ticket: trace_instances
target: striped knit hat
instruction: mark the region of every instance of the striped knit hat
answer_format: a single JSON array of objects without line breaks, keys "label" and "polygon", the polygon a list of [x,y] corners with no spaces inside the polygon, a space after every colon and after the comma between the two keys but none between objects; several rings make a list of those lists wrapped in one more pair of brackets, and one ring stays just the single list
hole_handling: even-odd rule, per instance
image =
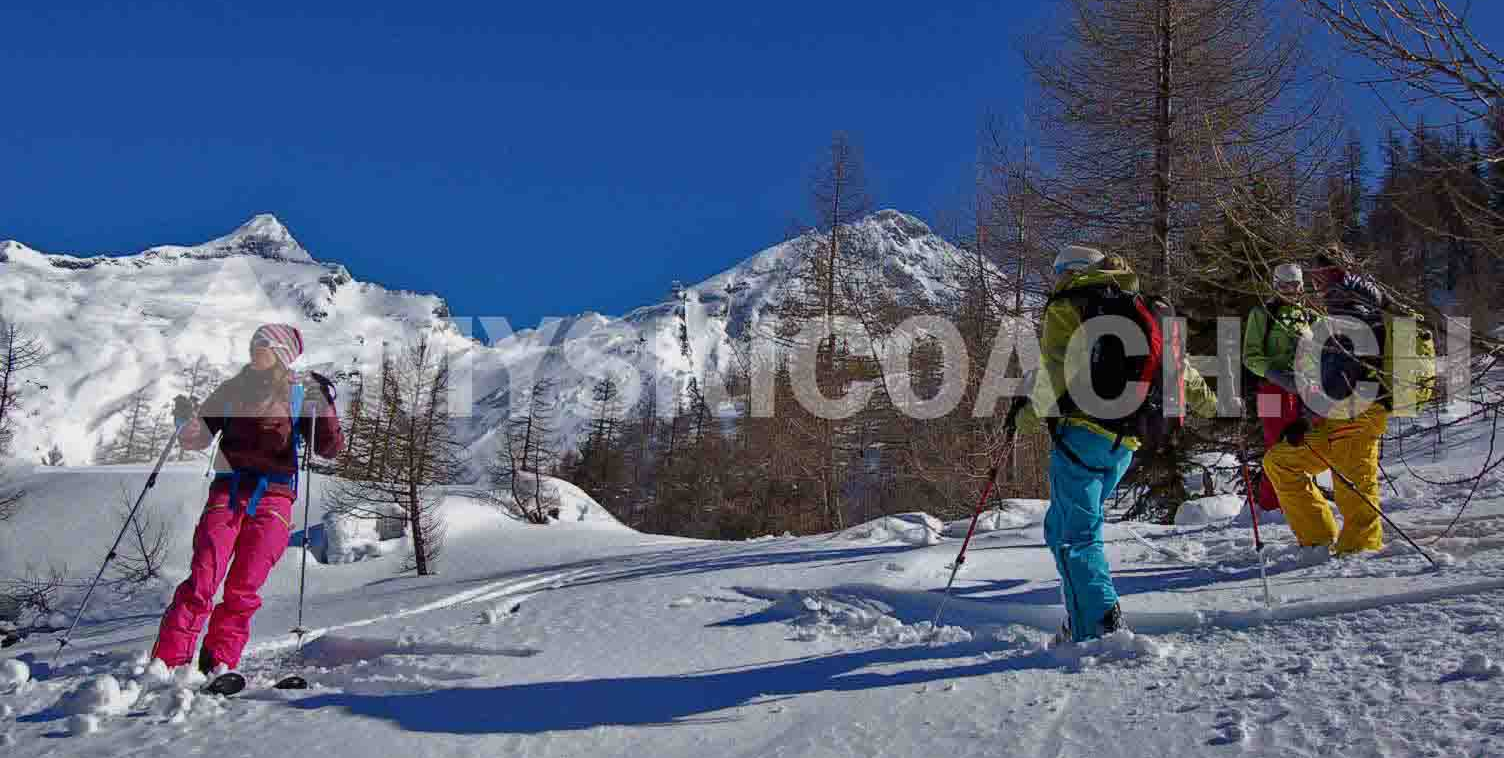
[{"label": "striped knit hat", "polygon": [[291,364],[303,353],[304,345],[300,331],[291,325],[283,324],[266,324],[258,328],[252,337],[250,345],[252,354],[257,347],[265,346],[272,351],[284,368],[290,368]]}]

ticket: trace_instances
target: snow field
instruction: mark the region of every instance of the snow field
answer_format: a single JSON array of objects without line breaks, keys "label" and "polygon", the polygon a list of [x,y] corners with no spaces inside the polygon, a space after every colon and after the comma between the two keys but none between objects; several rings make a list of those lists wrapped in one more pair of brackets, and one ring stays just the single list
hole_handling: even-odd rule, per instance
[{"label": "snow field", "polygon": [[11,687],[19,687],[30,680],[30,670],[26,663],[14,659],[10,660],[0,661],[0,688]]},{"label": "snow field", "polygon": [[[898,514],[831,535],[721,543],[641,535],[607,521],[576,518],[599,509],[584,499],[570,517],[544,528],[518,524],[458,490],[445,503],[452,524],[450,550],[436,578],[394,577],[394,554],[338,565],[310,564],[310,637],[300,653],[287,633],[295,614],[295,551],[274,572],[243,668],[252,686],[233,702],[197,694],[196,674],[148,665],[144,658],[161,606],[157,593],[103,594],[56,670],[46,665],[52,640],[37,634],[5,654],[32,669],[21,684],[0,689],[1,732],[8,756],[115,755],[124,749],[169,756],[222,752],[228,743],[250,754],[525,754],[541,756],[865,755],[1504,755],[1504,490],[1489,478],[1454,531],[1440,539],[1470,488],[1422,486],[1397,464],[1395,492],[1386,485],[1385,508],[1445,565],[1439,571],[1393,534],[1379,553],[1341,558],[1307,556],[1278,518],[1262,520],[1275,608],[1265,609],[1246,511],[1187,526],[1108,523],[1105,542],[1130,629],[1086,645],[1048,648],[1062,617],[1054,567],[1043,547],[1041,501],[1016,501],[984,513],[937,630],[931,625],[969,518],[943,524],[921,514]],[[71,525],[84,573],[113,534],[110,522],[80,518]],[[77,479],[111,474],[79,471],[35,481],[50,502],[73,502],[90,490]],[[1476,448],[1464,445],[1436,462],[1410,461],[1421,475],[1438,480],[1476,463]],[[162,481],[162,508],[200,494],[174,473]],[[268,689],[290,670],[308,677],[313,687],[300,693]]]}]

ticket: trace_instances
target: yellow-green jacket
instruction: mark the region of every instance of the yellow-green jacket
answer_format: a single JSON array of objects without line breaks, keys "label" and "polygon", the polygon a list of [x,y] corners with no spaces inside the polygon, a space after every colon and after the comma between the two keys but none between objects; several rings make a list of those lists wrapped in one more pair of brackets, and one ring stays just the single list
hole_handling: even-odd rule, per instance
[{"label": "yellow-green jacket", "polygon": [[1311,335],[1311,323],[1314,319],[1312,312],[1296,303],[1283,302],[1275,306],[1271,315],[1268,305],[1260,305],[1252,310],[1247,319],[1243,341],[1243,363],[1252,373],[1265,378],[1270,370],[1293,372],[1300,340]]},{"label": "yellow-green jacket", "polygon": [[[1050,303],[1043,316],[1040,342],[1041,364],[1028,404],[1020,411],[1016,427],[1022,432],[1039,430],[1041,419],[1058,415],[1058,402],[1077,373],[1090,365],[1084,340],[1077,342],[1077,350],[1069,351],[1071,337],[1081,325],[1080,312],[1066,298]],[[1128,270],[1098,269],[1063,278],[1055,287],[1055,292],[1113,282],[1125,291],[1136,292],[1140,289],[1137,275]],[[1217,408],[1216,397],[1202,377],[1187,364],[1183,366],[1187,403],[1191,412],[1203,417],[1214,416]],[[1092,421],[1078,410],[1061,417],[1061,423],[1078,425],[1110,439],[1117,440],[1117,434]],[[1130,450],[1137,450],[1140,443],[1136,437],[1124,436],[1121,443]]]}]

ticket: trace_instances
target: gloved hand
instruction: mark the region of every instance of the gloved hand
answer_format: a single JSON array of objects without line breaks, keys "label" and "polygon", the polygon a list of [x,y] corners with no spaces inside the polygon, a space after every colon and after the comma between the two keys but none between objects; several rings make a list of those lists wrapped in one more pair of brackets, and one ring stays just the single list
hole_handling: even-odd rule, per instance
[{"label": "gloved hand", "polygon": [[177,395],[174,399],[173,409],[172,414],[174,419],[175,425],[179,426],[197,416],[197,408],[195,403],[189,398],[183,395]]},{"label": "gloved hand", "polygon": [[306,395],[317,402],[321,399],[325,405],[333,406],[337,397],[337,388],[333,381],[319,373],[310,371],[304,383]]},{"label": "gloved hand", "polygon": [[1311,430],[1312,426],[1309,419],[1302,416],[1289,424],[1280,434],[1281,440],[1298,447],[1304,444],[1304,438]]},{"label": "gloved hand", "polygon": [[1268,370],[1263,378],[1287,392],[1293,394],[1298,394],[1296,379],[1293,372],[1280,370]]}]

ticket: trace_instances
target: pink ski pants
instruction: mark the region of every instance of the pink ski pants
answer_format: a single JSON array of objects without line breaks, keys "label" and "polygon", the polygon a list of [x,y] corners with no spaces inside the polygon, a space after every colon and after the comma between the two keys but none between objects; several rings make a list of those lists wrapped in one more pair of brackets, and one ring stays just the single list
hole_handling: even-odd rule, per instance
[{"label": "pink ski pants", "polygon": [[[214,662],[236,668],[250,633],[251,616],[261,607],[260,589],[287,546],[291,529],[292,500],[287,494],[268,492],[262,496],[254,516],[246,517],[243,506],[256,482],[243,482],[236,507],[229,507],[228,484],[216,483],[210,492],[208,502],[195,530],[189,577],[178,587],[162,619],[154,656],[173,668],[192,661],[195,643],[207,619],[209,626],[203,649]],[[212,601],[222,582],[224,586],[221,602],[211,610]]]}]

